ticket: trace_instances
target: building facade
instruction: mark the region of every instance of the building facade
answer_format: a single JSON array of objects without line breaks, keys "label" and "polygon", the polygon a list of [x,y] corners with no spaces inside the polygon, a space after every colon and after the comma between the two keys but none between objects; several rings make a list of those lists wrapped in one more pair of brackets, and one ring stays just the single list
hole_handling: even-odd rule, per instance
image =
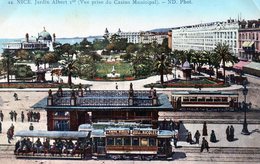
[{"label": "building facade", "polygon": [[194,25],[172,28],[171,32],[172,40],[171,45],[172,43],[172,50],[189,50],[191,49],[201,51],[205,50],[207,51],[211,51],[215,48],[217,43],[225,43],[229,45],[230,49],[230,51],[236,55],[238,54],[238,30],[239,28],[238,21],[234,20],[229,20],[226,22],[218,22],[206,23]]},{"label": "building facade", "polygon": [[46,31],[44,27],[44,30],[38,34],[38,37],[34,37],[32,36],[30,37],[28,33],[25,34],[25,38],[18,42],[11,42],[3,43],[3,49],[6,50],[17,50],[21,49],[28,50],[40,50],[53,51],[53,42],[55,42],[56,37],[54,33],[53,35],[53,39],[49,32]]},{"label": "building facade", "polygon": [[256,61],[260,61],[260,54],[259,56],[260,50],[260,19],[256,20],[250,20],[246,21],[244,20],[239,22],[239,41],[238,39],[239,45],[239,58],[242,60],[247,60],[252,61],[252,60]]},{"label": "building facade", "polygon": [[139,43],[148,44],[153,42],[157,42],[158,44],[162,44],[163,40],[168,37],[167,33],[159,32],[141,31],[143,32],[122,32],[120,28],[116,33],[110,33],[106,27],[104,36],[109,39],[111,36],[115,34],[119,36],[119,38],[123,38],[128,40],[127,41],[128,43],[132,43],[136,44]]},{"label": "building facade", "polygon": [[47,126],[50,131],[56,130],[65,131],[74,131],[78,130],[79,125],[87,123],[104,122],[133,122],[145,124],[151,124],[153,128],[157,128],[158,116],[158,111],[167,111],[173,109],[166,95],[162,94],[157,94],[156,90],[152,89],[149,91],[134,90],[131,84],[129,91],[123,90],[107,90],[101,91],[95,90],[87,91],[83,91],[81,87],[76,91],[62,91],[61,87],[54,95],[50,90],[47,100],[47,104],[45,108],[47,112]]}]

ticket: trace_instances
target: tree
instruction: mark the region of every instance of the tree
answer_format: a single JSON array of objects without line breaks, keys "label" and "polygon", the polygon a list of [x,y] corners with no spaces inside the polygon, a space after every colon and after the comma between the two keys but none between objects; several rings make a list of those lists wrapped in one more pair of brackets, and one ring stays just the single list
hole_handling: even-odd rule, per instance
[{"label": "tree", "polygon": [[164,53],[159,55],[158,54],[157,59],[155,63],[155,67],[158,72],[159,72],[160,76],[160,81],[162,85],[164,82],[164,77],[163,79],[164,73],[164,71],[166,71],[169,64],[168,64],[166,59],[166,55]]},{"label": "tree", "polygon": [[225,66],[226,62],[230,62],[234,63],[235,59],[231,52],[229,50],[229,45],[228,45],[224,43],[219,43],[215,46],[217,47],[214,49],[215,54],[217,54],[221,59],[223,64],[224,78],[224,84],[226,81],[226,75],[225,77],[226,73],[225,72],[226,68]]},{"label": "tree", "polygon": [[78,67],[78,73],[81,78],[89,79],[93,79],[95,77],[96,73],[96,65],[94,60],[92,56],[87,55],[83,55],[81,54],[77,59],[75,65],[77,69]]},{"label": "tree", "polygon": [[77,71],[79,69],[77,68],[75,63],[76,63],[75,59],[74,61],[70,61],[64,68],[64,69],[67,73],[68,79],[68,84],[71,88],[72,84],[72,77],[73,71]]},{"label": "tree", "polygon": [[46,70],[46,63],[50,63],[48,64],[52,63],[57,62],[57,61],[53,52],[47,52],[47,54],[46,52],[42,58],[43,63],[44,61],[44,67]]}]

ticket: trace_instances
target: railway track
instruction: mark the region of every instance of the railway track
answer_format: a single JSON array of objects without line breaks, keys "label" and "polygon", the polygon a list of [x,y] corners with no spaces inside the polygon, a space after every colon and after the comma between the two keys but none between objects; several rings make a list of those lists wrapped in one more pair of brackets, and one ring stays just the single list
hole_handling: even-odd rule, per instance
[{"label": "railway track", "polygon": [[[205,149],[201,154],[200,149],[200,147],[192,147],[186,146],[180,148],[174,149],[175,154],[174,152],[173,159],[175,161],[196,161],[225,162],[249,162],[256,163],[260,161],[260,147],[211,147],[208,153]],[[0,144],[0,159],[14,159],[17,157],[13,154],[14,146],[15,145],[7,145],[2,144],[1,146]],[[49,159],[60,159],[58,158],[54,158],[50,157]],[[27,159],[26,156],[23,156],[24,159]],[[77,159],[75,157],[75,159],[71,158],[73,160]]]}]

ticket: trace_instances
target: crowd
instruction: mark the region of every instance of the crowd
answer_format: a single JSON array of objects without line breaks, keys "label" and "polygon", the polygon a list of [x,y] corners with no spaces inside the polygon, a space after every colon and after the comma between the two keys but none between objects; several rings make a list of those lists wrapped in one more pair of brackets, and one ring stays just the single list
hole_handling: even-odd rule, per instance
[{"label": "crowd", "polygon": [[[201,135],[199,131],[200,130],[197,130],[194,135],[195,142],[193,141],[191,132],[188,132],[187,134],[186,141],[191,144],[200,144],[199,142]],[[231,126],[228,126],[226,130],[226,137],[229,142],[234,140],[234,128],[231,124]],[[201,147],[201,151],[202,153],[204,149],[208,149],[206,150],[209,151],[209,144],[207,140],[203,137],[202,140]],[[210,138],[210,142],[215,143],[219,141],[216,139],[216,135],[214,130],[211,130]],[[203,123],[202,136],[207,136],[208,136],[207,127],[206,122]]]},{"label": "crowd", "polygon": [[[27,114],[27,118],[28,122],[39,122],[40,118],[40,113],[38,112],[28,111]],[[16,111],[11,111],[10,113],[9,111],[10,119],[13,123],[14,120],[16,123],[17,119],[17,115],[18,115]],[[25,116],[24,112],[22,111],[20,116],[21,120],[21,122],[24,122]],[[4,116],[1,110],[0,113],[1,121],[3,121]]]}]

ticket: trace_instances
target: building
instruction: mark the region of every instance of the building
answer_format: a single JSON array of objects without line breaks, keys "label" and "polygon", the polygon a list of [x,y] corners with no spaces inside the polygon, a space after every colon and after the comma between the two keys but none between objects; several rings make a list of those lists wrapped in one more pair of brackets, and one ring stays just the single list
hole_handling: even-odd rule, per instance
[{"label": "building", "polygon": [[127,39],[128,44],[129,43],[133,43],[135,44],[139,43],[148,44],[153,42],[157,42],[158,44],[162,44],[163,40],[168,37],[167,33],[159,32],[141,31],[143,32],[122,32],[120,28],[119,29],[116,33],[110,33],[106,27],[104,37],[109,38],[113,35],[115,34],[119,36],[119,38],[123,38]]},{"label": "building", "polygon": [[193,25],[178,27],[172,28],[171,32],[172,40],[172,50],[189,50],[191,49],[200,51],[204,50],[209,51],[213,51],[216,46],[217,43],[225,43],[229,45],[230,49],[230,51],[236,55],[238,54],[238,30],[239,28],[238,21],[234,20],[229,20],[226,22],[220,22],[204,23]]},{"label": "building", "polygon": [[56,37],[54,33],[53,35],[53,39],[49,32],[46,31],[44,27],[44,30],[38,34],[38,37],[33,37],[32,35],[30,38],[28,33],[25,34],[25,38],[18,42],[13,42],[3,43],[3,49],[6,50],[17,50],[21,49],[28,50],[40,50],[53,51],[53,42],[55,42]]},{"label": "building", "polygon": [[239,22],[239,41],[238,39],[239,45],[239,58],[242,60],[247,60],[252,61],[252,60],[256,61],[260,61],[260,54],[259,56],[260,50],[260,19],[256,20],[249,20],[247,21],[243,20]]},{"label": "building", "polygon": [[49,95],[47,99],[47,104],[45,108],[47,112],[47,122],[48,130],[52,131],[55,130],[67,130],[74,131],[78,130],[79,125],[87,123],[104,122],[133,122],[147,124],[151,124],[153,128],[157,128],[158,118],[158,111],[168,111],[173,109],[171,104],[168,99],[167,95],[163,94],[159,94],[153,89],[147,91],[139,90],[133,90],[132,84],[130,84],[130,90],[99,90],[83,91],[82,86],[76,91],[63,91],[60,87],[56,94],[52,94],[51,90],[49,91]]}]

